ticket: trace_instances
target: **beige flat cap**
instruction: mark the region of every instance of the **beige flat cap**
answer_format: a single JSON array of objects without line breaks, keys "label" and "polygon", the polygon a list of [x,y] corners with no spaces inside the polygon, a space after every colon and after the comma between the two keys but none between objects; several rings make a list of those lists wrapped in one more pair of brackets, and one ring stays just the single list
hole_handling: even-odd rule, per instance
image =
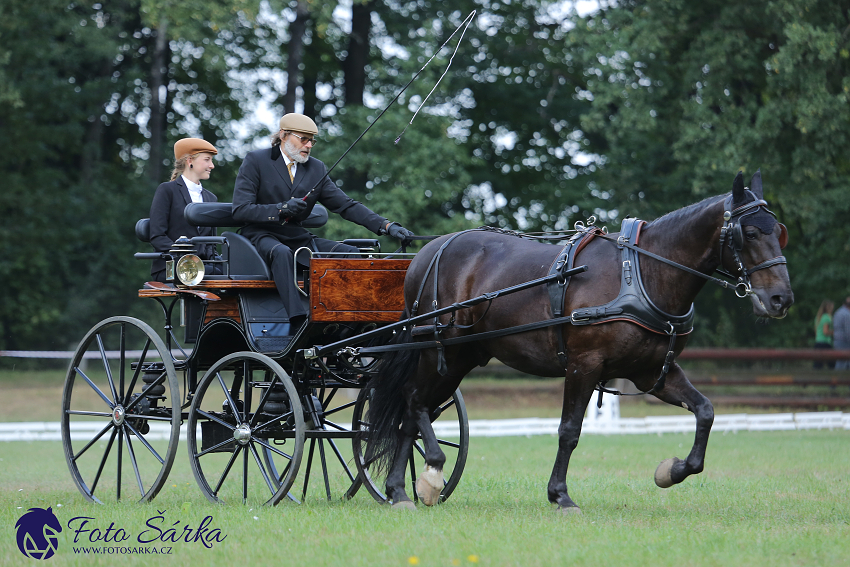
[{"label": "beige flat cap", "polygon": [[180,140],[175,143],[174,148],[175,159],[179,159],[186,156],[202,152],[210,153],[214,155],[218,153],[217,149],[211,144],[203,139],[193,138],[186,138]]},{"label": "beige flat cap", "polygon": [[314,135],[314,136],[318,134],[318,129],[314,121],[305,115],[296,113],[289,113],[280,118],[280,129],[283,130],[297,132]]}]

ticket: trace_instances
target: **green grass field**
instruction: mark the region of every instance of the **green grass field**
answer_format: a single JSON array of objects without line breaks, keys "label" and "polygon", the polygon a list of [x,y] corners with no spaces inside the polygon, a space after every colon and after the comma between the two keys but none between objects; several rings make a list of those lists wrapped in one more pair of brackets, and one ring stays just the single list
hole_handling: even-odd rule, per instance
[{"label": "green grass field", "polygon": [[[691,444],[691,435],[583,437],[574,455],[568,479],[572,496],[583,509],[582,515],[562,517],[546,502],[546,485],[557,445],[556,437],[471,439],[468,464],[461,483],[448,502],[431,509],[421,507],[414,513],[399,512],[377,504],[362,489],[352,501],[322,501],[317,494],[300,506],[286,501],[276,508],[247,508],[240,505],[212,506],[200,493],[190,472],[185,446],[181,447],[167,485],[151,505],[129,501],[98,506],[85,502],[73,486],[58,442],[0,443],[0,565],[33,564],[18,551],[14,539],[14,523],[28,507],[52,507],[63,526],[58,553],[48,561],[53,565],[146,565],[158,560],[178,564],[385,565],[597,565],[720,565],[819,566],[850,565],[850,433],[841,431],[715,434],[710,441],[705,472],[667,490],[656,488],[651,477],[658,462],[673,455],[684,457]],[[178,534],[184,526],[197,527],[207,515],[226,538],[209,550],[200,543],[159,543],[173,548],[166,559],[137,555],[86,556],[74,553],[73,532],[66,527],[71,517],[90,516],[90,526],[105,530],[112,522],[132,537],[116,546],[135,544],[149,520],[161,514],[165,519],[152,521],[164,530],[177,522]]]}]

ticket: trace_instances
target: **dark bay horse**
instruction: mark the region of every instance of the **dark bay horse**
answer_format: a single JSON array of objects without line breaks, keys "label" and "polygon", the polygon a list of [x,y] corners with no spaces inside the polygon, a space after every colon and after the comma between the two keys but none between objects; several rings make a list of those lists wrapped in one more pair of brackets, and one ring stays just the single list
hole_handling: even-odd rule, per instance
[{"label": "dark bay horse", "polygon": [[[696,436],[690,453],[684,461],[674,457],[662,462],[655,474],[656,484],[665,488],[703,471],[705,451],[714,416],[712,403],[692,386],[679,365],[673,361],[662,386],[658,378],[670,346],[668,334],[647,329],[631,321],[613,321],[593,325],[561,327],[567,357],[559,357],[556,326],[445,348],[443,372],[439,372],[437,349],[405,350],[384,357],[381,371],[372,382],[367,459],[375,459],[373,466],[387,473],[386,494],[395,507],[414,507],[405,491],[405,466],[416,434],[420,431],[425,448],[425,470],[415,484],[419,497],[427,506],[439,501],[445,455],[439,447],[431,425],[431,412],[452,394],[469,371],[495,358],[518,371],[545,377],[566,376],[557,454],[548,486],[548,499],[566,513],[579,510],[567,491],[566,476],[570,458],[578,442],[584,414],[596,386],[614,378],[628,378],[642,392],[650,392],[667,403],[689,409],[696,417]],[[781,250],[788,235],[765,205],[759,171],[746,189],[740,172],[735,179],[732,192],[677,210],[643,226],[638,247],[708,276],[720,268],[748,282],[735,289],[750,296],[756,316],[783,318],[794,299]],[[430,242],[416,256],[407,273],[404,288],[407,314],[421,300],[418,314],[547,275],[561,248],[498,232],[472,231],[461,234],[444,247],[451,234]],[[458,311],[453,325],[442,330],[441,339],[506,328],[554,318],[545,284]],[[623,266],[615,235],[593,238],[578,255],[574,265],[587,264],[589,270],[572,278],[566,293],[564,313],[609,302],[618,296]],[[706,279],[642,254],[639,266],[646,295],[663,312],[674,316],[687,314]],[[397,344],[434,338],[412,336],[410,327],[396,337]],[[685,333],[675,343],[674,352],[677,357],[688,341]],[[440,250],[438,270],[429,267]],[[442,315],[440,324],[449,324],[450,315]],[[433,297],[435,272],[439,297]]]}]

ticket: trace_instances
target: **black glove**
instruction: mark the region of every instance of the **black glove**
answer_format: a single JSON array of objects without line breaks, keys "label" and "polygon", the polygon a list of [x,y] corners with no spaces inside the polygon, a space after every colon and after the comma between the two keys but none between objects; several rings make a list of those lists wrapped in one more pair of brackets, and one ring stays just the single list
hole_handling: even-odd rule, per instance
[{"label": "black glove", "polygon": [[292,198],[285,203],[278,204],[281,220],[294,217],[305,211],[308,205],[307,202],[299,198]]},{"label": "black glove", "polygon": [[405,228],[397,222],[391,223],[387,229],[387,233],[391,236],[397,239],[402,240],[408,239],[409,237],[414,236],[413,232]]}]

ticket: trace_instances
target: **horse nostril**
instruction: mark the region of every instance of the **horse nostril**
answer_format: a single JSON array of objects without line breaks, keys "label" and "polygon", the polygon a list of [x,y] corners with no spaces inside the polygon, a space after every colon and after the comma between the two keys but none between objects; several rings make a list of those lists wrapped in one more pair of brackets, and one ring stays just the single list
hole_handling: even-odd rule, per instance
[{"label": "horse nostril", "polygon": [[782,295],[776,295],[771,296],[771,304],[773,308],[778,310],[784,308],[784,299]]}]

